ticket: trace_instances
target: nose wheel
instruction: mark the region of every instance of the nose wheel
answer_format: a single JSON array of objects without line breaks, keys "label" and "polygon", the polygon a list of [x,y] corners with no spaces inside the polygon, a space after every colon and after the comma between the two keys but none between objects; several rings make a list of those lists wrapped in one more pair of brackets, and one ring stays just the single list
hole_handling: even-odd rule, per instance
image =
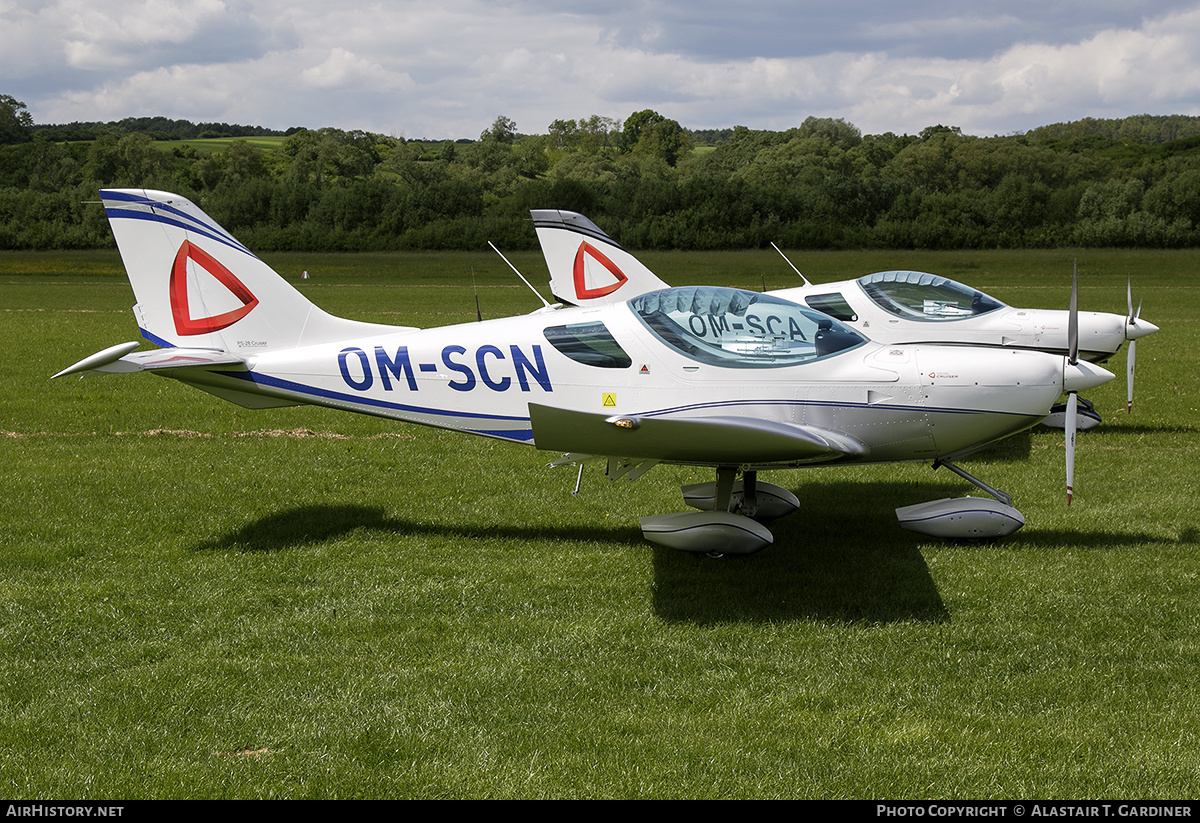
[{"label": "nose wheel", "polygon": [[934,464],[934,469],[943,466],[989,494],[992,498],[970,497],[938,500],[895,509],[901,528],[931,536],[955,539],[982,539],[1003,537],[1013,533],[1025,524],[1025,517],[1012,506],[1012,496],[989,485],[946,459]]}]

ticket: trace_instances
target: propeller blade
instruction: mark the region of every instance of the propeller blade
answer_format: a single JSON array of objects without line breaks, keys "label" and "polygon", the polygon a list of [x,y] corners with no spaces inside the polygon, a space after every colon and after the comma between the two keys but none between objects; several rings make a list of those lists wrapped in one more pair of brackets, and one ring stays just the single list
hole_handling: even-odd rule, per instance
[{"label": "propeller blade", "polygon": [[1065,424],[1066,440],[1066,469],[1067,505],[1070,506],[1073,496],[1075,461],[1075,450],[1077,418],[1078,396],[1073,392],[1068,395]]},{"label": "propeller blade", "polygon": [[1132,301],[1131,282],[1131,277],[1127,282],[1127,324],[1134,325],[1140,316],[1143,300],[1139,300],[1139,304],[1136,313],[1134,310]]}]

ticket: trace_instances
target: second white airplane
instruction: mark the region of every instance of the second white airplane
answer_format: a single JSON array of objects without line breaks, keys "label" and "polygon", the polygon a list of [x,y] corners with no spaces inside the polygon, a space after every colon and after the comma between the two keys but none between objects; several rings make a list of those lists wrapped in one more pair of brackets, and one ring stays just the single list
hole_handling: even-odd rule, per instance
[{"label": "second white airplane", "polygon": [[[788,261],[804,285],[767,292],[774,296],[800,303],[837,319],[877,342],[900,344],[954,344],[1043,351],[1060,355],[1070,354],[1070,311],[1012,307],[978,290],[939,275],[913,271],[882,271],[852,280],[813,284]],[[572,305],[592,305],[627,299],[641,292],[668,286],[585,216],[569,211],[536,210],[531,213],[551,276],[551,289],[557,298]],[[1078,358],[1093,363],[1105,363],[1127,342],[1127,411],[1132,409],[1137,340],[1158,331],[1158,327],[1140,317],[1140,306],[1134,310],[1131,289],[1127,286],[1128,313],[1078,312]],[[1083,400],[1080,428],[1089,428],[1101,420]],[[1056,414],[1047,423],[1062,427],[1061,416]]]}]

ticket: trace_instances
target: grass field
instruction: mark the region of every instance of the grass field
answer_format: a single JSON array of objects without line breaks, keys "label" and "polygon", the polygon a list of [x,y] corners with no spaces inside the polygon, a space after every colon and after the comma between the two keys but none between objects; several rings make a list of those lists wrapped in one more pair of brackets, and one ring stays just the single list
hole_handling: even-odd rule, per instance
[{"label": "grass field", "polygon": [[278,136],[258,136],[256,137],[239,137],[205,138],[178,140],[164,140],[156,141],[155,145],[162,150],[167,151],[178,149],[191,149],[204,154],[209,154],[226,151],[234,142],[246,142],[262,150],[273,151],[281,147],[286,138]]},{"label": "grass field", "polygon": [[[1126,277],[1161,333],[1141,343],[1135,413],[1124,414],[1124,353],[1108,365],[1123,376],[1092,394],[1106,425],[1079,437],[1076,503],[1065,507],[1062,432],[1031,431],[966,464],[968,469],[1013,495],[1029,525],[1002,543],[954,543],[920,537],[896,526],[894,507],[973,491],[952,475],[920,465],[777,472],[764,477],[797,493],[802,511],[773,525],[775,545],[746,559],[695,558],[644,542],[636,518],[681,509],[678,485],[710,478],[660,466],[631,486],[589,470],[573,498],[574,469],[546,470],[549,455],[516,446],[311,408],[249,412],[173,381],[143,375],[49,381],[50,374],[105,346],[138,337],[117,253],[0,254],[0,374],[0,794],[27,799],[449,797],[462,798],[1196,798],[1200,792],[1200,515],[1196,506],[1200,252],[1056,251],[790,255],[812,280],[832,280],[890,267],[945,273],[1019,306],[1066,307],[1072,261],[1079,260],[1082,309],[1124,312]],[[275,255],[267,259],[326,310],[358,319],[424,326],[474,320],[476,283],[484,318],[530,311],[541,304],[493,254]],[[667,282],[782,288],[796,278],[774,251],[645,255]],[[547,280],[539,254],[509,255],[539,288]]]}]

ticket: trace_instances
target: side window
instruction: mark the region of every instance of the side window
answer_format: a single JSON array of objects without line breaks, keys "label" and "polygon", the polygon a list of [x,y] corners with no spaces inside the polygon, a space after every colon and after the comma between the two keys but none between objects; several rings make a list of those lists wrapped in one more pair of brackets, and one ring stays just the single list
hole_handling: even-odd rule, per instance
[{"label": "side window", "polygon": [[602,368],[627,368],[633,363],[630,358],[603,324],[598,322],[557,326],[544,329],[543,333],[546,339],[556,350],[576,362],[586,365]]},{"label": "side window", "polygon": [[821,295],[815,295],[804,298],[807,305],[814,309],[839,320],[852,322],[858,319],[856,314],[839,292]]}]

